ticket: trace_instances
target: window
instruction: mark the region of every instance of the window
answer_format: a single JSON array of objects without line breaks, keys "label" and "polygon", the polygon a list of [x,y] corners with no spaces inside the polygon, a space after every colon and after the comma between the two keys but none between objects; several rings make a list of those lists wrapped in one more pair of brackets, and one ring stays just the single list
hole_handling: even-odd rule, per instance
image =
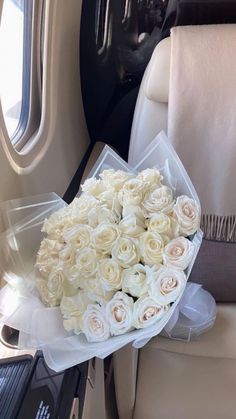
[{"label": "window", "polygon": [[8,133],[11,138],[13,137],[19,123],[22,106],[22,89],[23,67],[23,45],[24,23],[24,0],[13,1],[9,0],[5,0],[3,4],[1,23],[1,43],[0,47],[1,65],[0,81],[1,85],[1,96],[2,108]]},{"label": "window", "polygon": [[0,55],[1,59],[0,70],[0,82],[1,102],[4,119],[8,134],[8,136],[16,150],[19,152],[35,130],[38,125],[40,116],[40,97],[38,71],[38,57],[36,53],[38,46],[37,36],[39,19],[41,15],[43,0],[4,0],[1,17],[0,46]]},{"label": "window", "polygon": [[99,55],[100,55],[105,52],[107,48],[109,45],[110,29],[109,20],[109,4],[110,0],[97,0],[96,6],[95,27],[95,34],[97,50]]}]

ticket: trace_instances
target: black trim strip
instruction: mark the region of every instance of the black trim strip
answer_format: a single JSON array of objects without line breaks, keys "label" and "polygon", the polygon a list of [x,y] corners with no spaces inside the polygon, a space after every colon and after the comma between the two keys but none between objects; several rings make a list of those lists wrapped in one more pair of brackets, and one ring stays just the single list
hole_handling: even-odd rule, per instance
[{"label": "black trim strip", "polygon": [[74,198],[76,195],[79,189],[80,183],[85,169],[94,146],[94,143],[91,143],[88,148],[78,168],[69,185],[63,197],[63,200],[69,204]]}]

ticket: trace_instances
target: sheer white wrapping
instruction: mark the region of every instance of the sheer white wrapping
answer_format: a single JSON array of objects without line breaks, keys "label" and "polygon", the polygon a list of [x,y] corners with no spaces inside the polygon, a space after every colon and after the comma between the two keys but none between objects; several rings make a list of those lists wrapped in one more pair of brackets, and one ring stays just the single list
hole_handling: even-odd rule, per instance
[{"label": "sheer white wrapping", "polygon": [[[59,371],[89,359],[95,356],[103,358],[132,341],[135,347],[141,347],[154,336],[160,333],[164,328],[169,335],[179,323],[180,319],[179,313],[193,312],[198,310],[197,323],[201,317],[209,325],[209,312],[214,314],[214,301],[205,298],[204,292],[187,287],[187,291],[181,301],[184,290],[163,318],[152,326],[145,329],[135,330],[123,335],[112,337],[104,342],[88,343],[83,333],[77,335],[66,332],[63,327],[60,307],[48,308],[43,305],[33,284],[35,256],[43,237],[41,229],[44,218],[66,204],[53,193],[48,196],[40,197],[27,198],[27,203],[22,200],[5,204],[5,213],[9,228],[1,237],[0,250],[0,260],[2,276],[8,284],[0,291],[0,311],[3,317],[2,322],[20,331],[19,344],[21,348],[38,348],[42,349],[46,361],[50,368]],[[199,203],[197,194],[181,162],[163,132],[157,136],[144,153],[136,167],[132,168],[107,146],[104,149],[89,176],[96,176],[106,168],[112,168],[116,170],[140,171],[149,167],[157,167],[165,178],[165,183],[172,187],[176,195],[185,194]],[[202,233],[200,229],[191,239],[194,246],[194,258],[186,273],[188,278],[202,241]],[[198,334],[202,332],[204,327],[198,329]],[[211,315],[211,325],[215,315]],[[200,308],[203,301],[204,309]],[[195,320],[190,316],[190,320]]]}]

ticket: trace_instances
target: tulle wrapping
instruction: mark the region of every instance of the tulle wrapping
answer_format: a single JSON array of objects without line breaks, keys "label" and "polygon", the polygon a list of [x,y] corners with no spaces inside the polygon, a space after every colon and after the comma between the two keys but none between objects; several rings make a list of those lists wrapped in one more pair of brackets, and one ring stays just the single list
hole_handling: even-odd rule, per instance
[{"label": "tulle wrapping", "polygon": [[[194,284],[189,284],[162,319],[153,325],[144,329],[134,330],[123,335],[111,337],[105,342],[88,343],[83,333],[75,334],[67,332],[63,327],[60,307],[48,308],[43,305],[34,286],[34,267],[36,254],[43,236],[41,229],[44,219],[60,208],[66,205],[55,193],[13,201],[4,204],[5,222],[7,229],[0,239],[0,260],[2,277],[8,283],[0,292],[0,311],[3,323],[19,330],[19,347],[24,348],[37,348],[42,350],[46,361],[50,368],[56,371],[60,371],[87,360],[95,356],[104,358],[132,341],[134,347],[139,348],[146,344],[152,337],[157,335],[165,328],[164,332],[167,336],[176,338],[176,327],[180,332],[179,337],[189,340],[213,325],[215,316],[215,303],[210,295]],[[137,172],[149,167],[157,167],[165,179],[165,183],[173,189],[176,195],[187,195],[199,203],[199,199],[188,175],[179,159],[164,133],[160,133],[144,152],[135,168],[132,168],[117,155],[113,150],[106,145],[88,177],[96,176],[106,168],[110,168]],[[202,241],[202,233],[200,229],[191,238],[194,248],[194,257],[186,272],[188,278]],[[189,323],[183,320],[182,315],[187,316]]]}]

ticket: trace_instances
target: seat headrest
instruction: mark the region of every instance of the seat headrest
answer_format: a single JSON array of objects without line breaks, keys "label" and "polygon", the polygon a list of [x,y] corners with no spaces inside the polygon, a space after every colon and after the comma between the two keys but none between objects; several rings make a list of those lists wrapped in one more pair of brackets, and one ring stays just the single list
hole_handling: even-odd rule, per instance
[{"label": "seat headrest", "polygon": [[153,53],[152,57],[148,66],[146,83],[145,88],[145,93],[147,98],[155,102],[168,103],[169,88],[170,68],[171,43],[170,37],[161,41],[156,47]]}]

